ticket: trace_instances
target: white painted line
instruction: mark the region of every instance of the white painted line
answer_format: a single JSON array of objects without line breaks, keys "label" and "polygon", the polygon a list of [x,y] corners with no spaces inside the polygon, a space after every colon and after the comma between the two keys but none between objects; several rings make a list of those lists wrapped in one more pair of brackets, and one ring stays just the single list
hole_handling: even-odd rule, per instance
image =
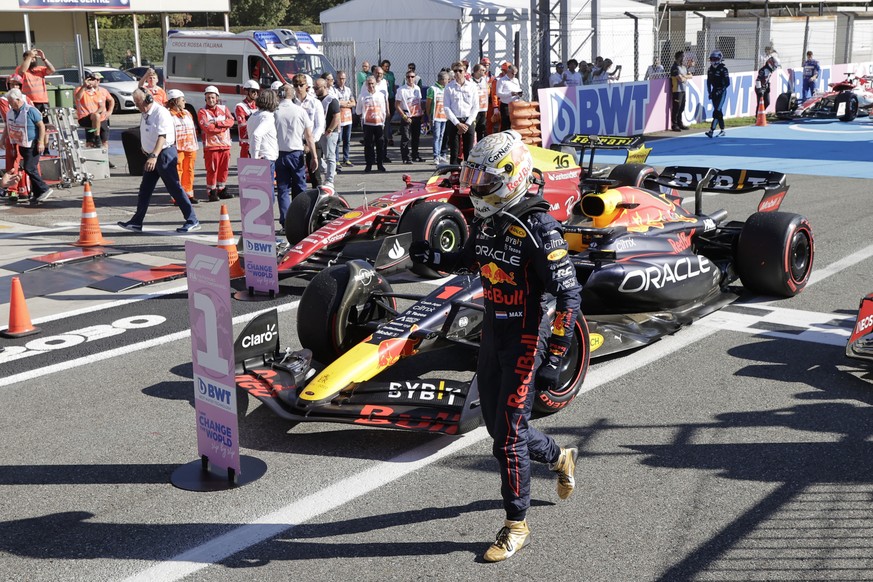
[{"label": "white painted line", "polygon": [[[189,337],[191,333],[190,329],[149,340],[97,353],[76,359],[17,374],[0,379],[0,387],[6,386],[20,382],[24,382],[50,374],[92,364],[96,362],[162,345]],[[236,324],[250,321],[262,313],[269,311],[274,308],[270,307],[258,311],[234,317],[231,323]],[[274,307],[278,312],[290,311],[298,306],[300,300]]]},{"label": "white painted line", "polygon": [[179,580],[242,550],[274,537],[285,531],[327,512],[426,466],[484,440],[488,435],[484,426],[459,437],[443,437],[389,459],[331,485],[322,490],[212,540],[127,578],[125,582],[143,582]]},{"label": "white painted line", "polygon": [[153,292],[127,296],[116,300],[84,307],[78,309],[32,319],[32,324],[37,324],[62,319],[64,319],[97,311],[101,311],[163,296],[187,291],[187,283],[179,286]]},{"label": "white painted line", "polygon": [[820,129],[794,124],[792,124],[787,127],[791,130],[816,133],[839,134],[858,134],[873,133],[873,130],[847,130],[825,129]]}]

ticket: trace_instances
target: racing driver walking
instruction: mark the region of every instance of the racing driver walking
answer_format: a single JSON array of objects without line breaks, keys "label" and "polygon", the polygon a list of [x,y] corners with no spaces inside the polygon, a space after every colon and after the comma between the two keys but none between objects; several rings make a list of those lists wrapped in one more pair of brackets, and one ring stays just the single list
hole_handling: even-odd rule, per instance
[{"label": "racing driver walking", "polygon": [[[528,425],[536,390],[550,390],[558,385],[562,361],[569,348],[580,303],[580,290],[559,223],[548,214],[549,204],[540,196],[527,196],[533,165],[532,155],[517,132],[510,130],[487,136],[472,148],[461,170],[461,184],[469,187],[476,218],[472,223],[470,239],[462,250],[452,253],[437,253],[425,240],[414,243],[410,253],[414,260],[446,271],[477,266],[484,291],[485,317],[477,367],[477,379],[483,418],[493,442],[493,453],[499,463],[506,522],[482,558],[489,562],[506,560],[527,544],[531,538],[525,515],[530,504],[530,460],[547,463],[558,476],[557,493],[564,500],[573,492],[577,448],[560,448],[553,439]],[[550,321],[544,300],[549,294],[557,300],[553,325]]]}]

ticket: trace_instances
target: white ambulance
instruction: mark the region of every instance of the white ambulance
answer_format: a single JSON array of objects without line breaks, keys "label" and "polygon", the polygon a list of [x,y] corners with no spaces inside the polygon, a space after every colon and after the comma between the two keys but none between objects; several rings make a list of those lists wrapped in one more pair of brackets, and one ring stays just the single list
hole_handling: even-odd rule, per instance
[{"label": "white ambulance", "polygon": [[276,80],[289,82],[296,73],[306,73],[314,79],[326,72],[336,75],[334,67],[321,52],[309,34],[285,29],[247,31],[237,34],[219,31],[201,31],[189,30],[169,31],[164,57],[165,90],[176,89],[184,92],[188,109],[194,113],[204,105],[204,89],[213,84],[220,91],[221,101],[232,110],[244,98],[243,83],[252,78],[266,89]]}]

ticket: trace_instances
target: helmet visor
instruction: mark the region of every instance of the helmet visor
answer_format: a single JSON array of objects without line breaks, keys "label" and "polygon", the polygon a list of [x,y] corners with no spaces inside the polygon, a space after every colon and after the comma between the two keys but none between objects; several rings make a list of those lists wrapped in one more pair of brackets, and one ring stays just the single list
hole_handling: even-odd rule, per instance
[{"label": "helmet visor", "polygon": [[488,195],[498,189],[503,183],[502,176],[503,172],[497,168],[488,167],[470,162],[464,162],[461,167],[460,177],[459,179],[462,187],[470,187],[470,196],[482,197]]}]

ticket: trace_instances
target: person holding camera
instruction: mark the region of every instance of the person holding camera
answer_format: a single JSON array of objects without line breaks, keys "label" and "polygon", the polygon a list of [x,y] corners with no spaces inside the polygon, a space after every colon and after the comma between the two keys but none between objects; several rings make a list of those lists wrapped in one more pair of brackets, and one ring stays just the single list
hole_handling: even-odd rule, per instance
[{"label": "person holding camera", "polygon": [[[23,60],[20,66],[16,69],[16,73],[22,77],[22,92],[43,115],[50,106],[46,86],[45,77],[55,72],[55,68],[49,61],[42,50],[34,48],[23,53]],[[43,64],[39,65],[40,60]]]}]

